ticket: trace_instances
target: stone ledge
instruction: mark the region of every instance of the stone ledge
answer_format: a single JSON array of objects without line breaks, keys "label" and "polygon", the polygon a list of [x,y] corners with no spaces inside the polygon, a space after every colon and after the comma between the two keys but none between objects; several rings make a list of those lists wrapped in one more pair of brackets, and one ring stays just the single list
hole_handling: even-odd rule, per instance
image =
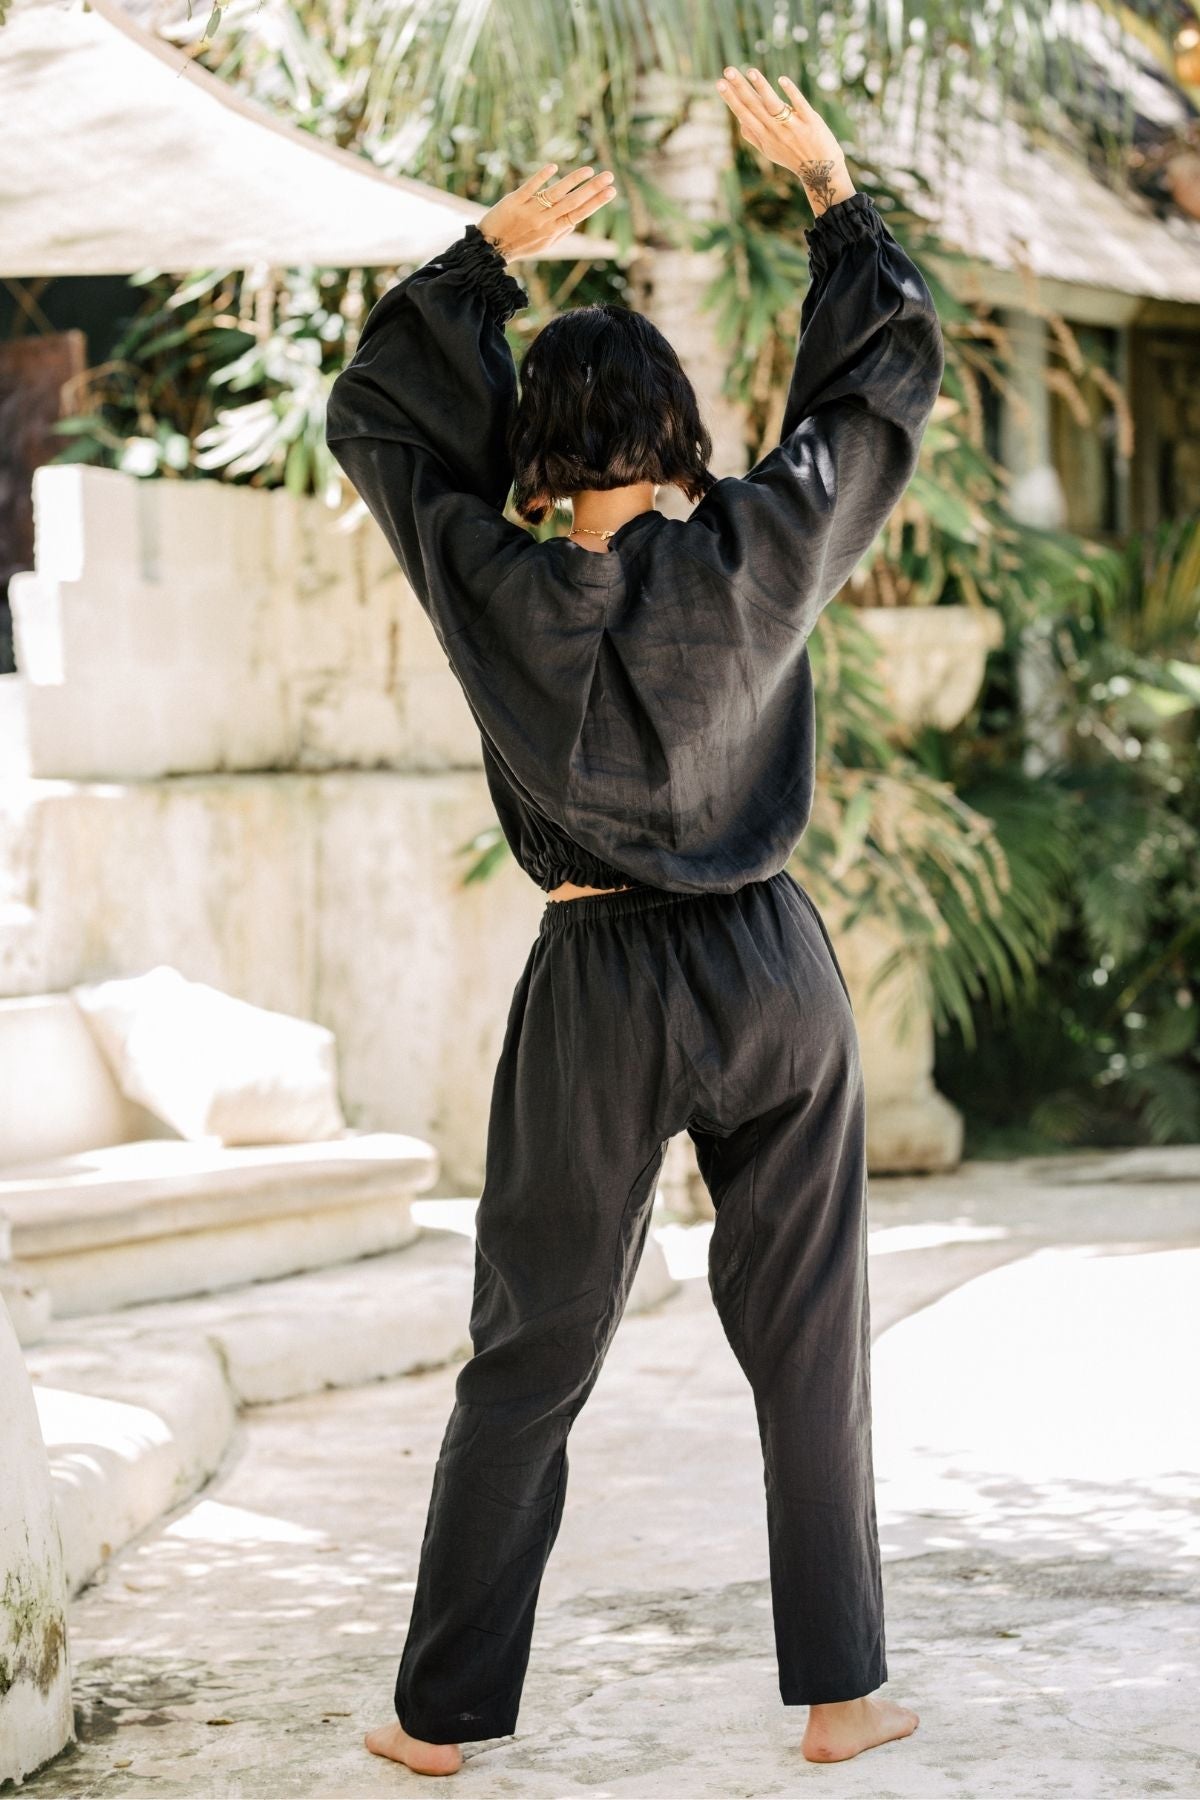
[{"label": "stone ledge", "polygon": [[233,1435],[235,1407],[216,1353],[202,1340],[175,1339],[168,1333],[147,1334],[139,1346],[142,1356],[130,1359],[124,1346],[91,1334],[72,1340],[58,1326],[26,1357],[48,1457],[70,1592],[75,1593],[116,1550],[202,1486],[217,1469]]},{"label": "stone ledge", "polygon": [[50,1293],[54,1317],[74,1318],[161,1301],[172,1301],[292,1277],[361,1258],[401,1249],[420,1235],[411,1217],[410,1195],[394,1193],[299,1214],[255,1220],[207,1231],[196,1231],[41,1258],[31,1265]]},{"label": "stone ledge", "polygon": [[[419,1235],[411,1213],[412,1197],[434,1183],[438,1157],[428,1142],[402,1133],[347,1133],[344,1138],[292,1145],[233,1147],[158,1138],[122,1143],[0,1170],[0,1218],[13,1252],[25,1260],[24,1275],[45,1289],[54,1316],[64,1318],[282,1277],[402,1247]],[[17,1323],[24,1343],[40,1335],[38,1319]],[[0,1261],[9,1246],[0,1240]]]},{"label": "stone ledge", "polygon": [[396,1133],[369,1133],[305,1144],[233,1147],[180,1140],[150,1138],[0,1170],[0,1204],[11,1225],[13,1249],[18,1256],[39,1257],[278,1217],[394,1193],[406,1194],[430,1186],[437,1173],[437,1153],[422,1139]]}]

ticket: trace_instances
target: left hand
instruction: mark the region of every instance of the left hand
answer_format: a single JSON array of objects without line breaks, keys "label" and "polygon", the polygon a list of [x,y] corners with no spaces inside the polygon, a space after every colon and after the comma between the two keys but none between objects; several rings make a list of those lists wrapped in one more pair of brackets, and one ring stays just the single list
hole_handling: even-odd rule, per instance
[{"label": "left hand", "polygon": [[806,99],[792,79],[780,77],[787,98],[781,97],[760,70],[750,68],[745,75],[735,66],[730,66],[715,86],[738,121],[742,138],[776,165],[798,175],[817,214],[857,192],[848,174],[845,156],[831,128]]},{"label": "left hand", "polygon": [[544,165],[511,193],[500,200],[478,221],[478,227],[494,244],[506,262],[537,256],[616,195],[612,171],[594,172],[589,166],[573,170],[544,188],[540,185],[556,172],[557,164]]}]

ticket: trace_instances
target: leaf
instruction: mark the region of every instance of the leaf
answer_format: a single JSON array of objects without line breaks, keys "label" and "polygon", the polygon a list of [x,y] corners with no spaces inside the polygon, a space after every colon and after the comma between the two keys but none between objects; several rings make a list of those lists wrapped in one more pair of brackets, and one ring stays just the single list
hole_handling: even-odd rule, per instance
[{"label": "leaf", "polygon": [[87,434],[104,427],[105,422],[100,415],[89,414],[53,421],[48,429],[59,435],[68,436]]},{"label": "leaf", "polygon": [[844,812],[835,855],[835,862],[839,870],[847,868],[856,852],[864,842],[870,825],[873,806],[873,796],[871,790],[864,785],[852,797]]},{"label": "leaf", "polygon": [[975,543],[980,538],[976,510],[964,496],[941,486],[919,472],[914,477],[910,489],[918,498],[936,525],[953,536],[967,543]]},{"label": "leaf", "polygon": [[1193,697],[1186,694],[1175,693],[1142,682],[1133,684],[1132,693],[1156,718],[1164,719],[1174,717],[1191,710],[1200,700],[1200,693]]},{"label": "leaf", "polygon": [[1191,698],[1193,702],[1200,702],[1200,665],[1184,662],[1173,658],[1167,660],[1165,666],[1168,673]]},{"label": "leaf", "polygon": [[309,489],[309,476],[311,461],[308,443],[302,438],[298,438],[290,445],[285,462],[285,486],[290,493],[298,495],[305,495]]},{"label": "leaf", "polygon": [[487,878],[511,855],[506,841],[501,840],[487,850],[467,870],[462,877],[464,886]]}]

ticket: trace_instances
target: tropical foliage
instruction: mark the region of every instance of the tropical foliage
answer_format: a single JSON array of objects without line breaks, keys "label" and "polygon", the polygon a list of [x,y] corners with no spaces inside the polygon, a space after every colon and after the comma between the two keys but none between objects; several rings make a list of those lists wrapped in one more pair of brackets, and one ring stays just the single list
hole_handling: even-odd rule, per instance
[{"label": "tropical foliage", "polygon": [[999,1144],[1195,1140],[1200,1134],[1200,680],[1200,519],[1171,524],[1114,554],[1105,579],[1082,591],[1078,607],[1044,621],[1023,646],[1033,698],[1022,704],[1013,658],[999,658],[977,729],[923,746],[927,767],[953,782],[962,799],[993,820],[1015,881],[1055,915],[1054,955],[1039,971],[1036,989],[1002,1016],[977,1003],[971,1055],[966,1058],[954,1033],[942,1043],[940,1083]]},{"label": "tropical foliage", "polygon": [[[709,81],[729,58],[787,64],[842,137],[852,142],[855,111],[886,104],[893,84],[917,71],[918,120],[928,132],[952,132],[963,79],[995,80],[1030,121],[1064,130],[1088,151],[1115,160],[1129,147],[1132,117],[1096,64],[1131,24],[1161,48],[1169,45],[1193,0],[1143,0],[1134,8],[1111,1],[1078,12],[1015,0],[863,0],[852,8],[811,0],[584,0],[562,7],[545,0],[362,0],[330,7],[326,0],[236,0],[213,11],[199,46],[189,26],[179,34],[207,66],[285,117],[395,173],[422,178],[486,203],[542,159],[602,161],[616,170],[624,201],[606,209],[599,227],[624,247],[682,225],[642,173],[647,150],[683,115],[696,82]],[[150,474],[208,476],[328,491],[336,479],[321,442],[320,387],[343,357],[358,312],[358,283],[336,270],[197,271],[178,288],[147,271],[148,301],[110,365],[93,372],[66,454]],[[804,258],[796,232],[799,195],[776,216],[745,202],[755,171],[743,152],[739,179],[729,188],[729,243],[745,242],[745,302],[751,314],[741,353],[755,353],[760,393],[787,335],[788,308]],[[620,271],[577,266],[555,285],[554,303],[623,291]]]},{"label": "tropical foliage", "polygon": [[1039,0],[864,0],[836,9],[823,0],[585,0],[562,7],[549,0],[355,0],[335,7],[322,0],[235,0],[211,19],[205,61],[291,118],[342,144],[363,144],[383,167],[469,192],[502,181],[530,160],[602,157],[627,178],[645,147],[641,74],[651,70],[680,83],[713,80],[725,63],[759,60],[797,67],[827,110],[844,97],[883,106],[916,62],[922,70],[920,127],[932,133],[951,129],[963,79],[994,82],[1035,124],[1085,137],[1115,163],[1127,148],[1134,126],[1129,92],[1105,72],[1121,73],[1121,43],[1129,31],[1144,39],[1169,71],[1175,37],[1196,16],[1190,0],[1104,0],[1092,7],[1056,7]]}]

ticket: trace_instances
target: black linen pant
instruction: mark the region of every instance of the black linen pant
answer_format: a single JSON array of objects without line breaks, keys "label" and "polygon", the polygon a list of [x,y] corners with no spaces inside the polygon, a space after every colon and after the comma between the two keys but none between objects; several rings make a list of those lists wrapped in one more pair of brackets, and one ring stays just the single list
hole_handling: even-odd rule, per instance
[{"label": "black linen pant", "polygon": [[870,1693],[887,1679],[871,1438],[864,1091],[855,1022],[841,970],[817,908],[788,870],[728,894],[683,895],[650,887],[550,902],[514,992],[493,1089],[477,1228],[471,1357],[461,1369],[433,1480],[412,1611],[395,1686],[396,1715],[415,1738],[460,1743],[515,1731],[541,1579],[563,1515],[569,1432],[597,1379],[646,1243],[656,1182],[669,1138],[686,1128],[717,1212],[709,1249],[709,1284],[724,1332],[752,1388],[763,1454],[774,1631],[781,1698],[786,1705],[843,1701]]}]

